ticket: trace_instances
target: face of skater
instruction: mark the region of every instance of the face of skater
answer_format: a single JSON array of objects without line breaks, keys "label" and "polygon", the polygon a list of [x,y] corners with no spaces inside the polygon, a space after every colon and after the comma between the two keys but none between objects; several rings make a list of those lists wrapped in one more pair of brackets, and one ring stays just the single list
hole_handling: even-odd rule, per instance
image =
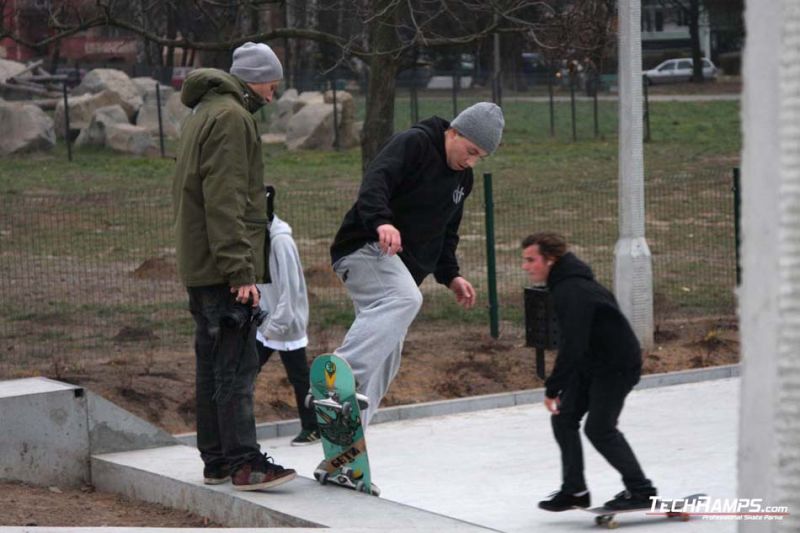
[{"label": "face of skater", "polygon": [[459,133],[455,129],[451,128],[445,132],[445,149],[448,167],[453,170],[458,171],[462,171],[475,166],[480,160],[488,155],[488,152],[480,148],[474,143]]},{"label": "face of skater", "polygon": [[522,268],[528,275],[530,280],[535,284],[541,284],[546,282],[553,264],[553,261],[541,254],[538,244],[533,244],[523,249],[522,256]]}]

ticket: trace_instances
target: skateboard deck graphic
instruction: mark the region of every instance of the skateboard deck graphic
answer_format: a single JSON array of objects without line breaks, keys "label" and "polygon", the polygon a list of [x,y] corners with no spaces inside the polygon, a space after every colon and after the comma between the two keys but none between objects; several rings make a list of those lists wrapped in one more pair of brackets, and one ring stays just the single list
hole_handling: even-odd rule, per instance
[{"label": "skateboard deck graphic", "polygon": [[591,513],[595,515],[595,524],[599,526],[604,526],[609,529],[616,529],[620,524],[615,520],[615,516],[619,514],[636,513],[643,512],[651,516],[663,516],[667,518],[678,518],[683,521],[688,521],[691,515],[681,511],[681,508],[687,504],[695,503],[707,494],[697,493],[679,499],[671,500],[659,500],[659,504],[671,510],[667,512],[659,512],[657,506],[655,512],[651,507],[628,510],[613,511],[602,506],[587,509],[577,508],[582,511]]},{"label": "skateboard deck graphic", "polygon": [[323,468],[318,468],[314,474],[318,481],[323,484],[330,482],[370,494],[377,494],[371,483],[370,470],[360,411],[356,396],[355,382],[351,368],[345,360],[333,354],[324,354],[315,358],[311,366],[310,373],[311,394],[306,400],[308,406],[314,409],[320,431],[325,460]]}]

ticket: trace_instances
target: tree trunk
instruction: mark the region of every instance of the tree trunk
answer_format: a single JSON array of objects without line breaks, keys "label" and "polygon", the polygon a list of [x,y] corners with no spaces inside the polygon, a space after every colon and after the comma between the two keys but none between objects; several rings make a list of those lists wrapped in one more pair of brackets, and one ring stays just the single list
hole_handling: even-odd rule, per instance
[{"label": "tree trunk", "polygon": [[[387,53],[387,55],[373,55],[370,61],[369,81],[366,102],[366,113],[361,140],[362,152],[362,168],[366,168],[386,141],[393,133],[395,92],[399,58]],[[397,7],[388,8],[393,0],[379,0],[374,3],[374,13],[382,13],[380,18],[374,21],[370,28],[370,47],[373,52],[379,52],[398,49],[400,42],[394,24]]]},{"label": "tree trunk", "polygon": [[689,25],[693,65],[692,81],[696,83],[701,83],[704,81],[703,70],[702,53],[700,43],[699,25],[700,13],[700,0],[689,0]]}]

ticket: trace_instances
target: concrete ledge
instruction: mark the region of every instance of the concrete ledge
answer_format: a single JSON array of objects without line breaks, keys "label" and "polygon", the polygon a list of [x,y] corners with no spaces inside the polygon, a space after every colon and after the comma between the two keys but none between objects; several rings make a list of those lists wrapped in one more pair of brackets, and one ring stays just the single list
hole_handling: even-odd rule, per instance
[{"label": "concrete ledge", "polygon": [[[41,527],[19,526],[0,526],[0,533],[186,533],[187,528],[152,527]],[[320,528],[309,528],[305,527],[295,528],[282,527],[276,528],[248,527],[244,528],[236,528],[236,533],[320,533]],[[324,533],[374,533],[374,529],[357,528],[345,527],[347,528],[326,529]],[[231,529],[227,528],[210,527],[202,529],[204,533],[231,533]],[[382,533],[409,533],[413,530],[405,529],[383,529]]]},{"label": "concrete ledge", "polygon": [[[536,389],[511,392],[397,406],[379,409],[371,424],[446,415],[535,403],[543,401],[544,389]],[[722,366],[665,373],[644,375],[635,389],[644,389],[736,377],[740,376],[740,364]],[[297,419],[265,423],[257,425],[257,439],[262,440],[293,436],[299,432],[301,427]],[[176,435],[176,439],[182,443],[191,446],[196,446],[196,437],[194,433]]]},{"label": "concrete ledge", "polygon": [[117,493],[136,499],[194,512],[231,527],[299,527],[358,528],[386,531],[455,531],[467,533],[493,531],[489,529],[441,515],[341,488],[321,485],[313,480],[301,477],[276,489],[263,492],[243,492],[234,490],[230,484],[207,486],[202,483],[202,463],[196,450],[187,446],[172,446],[162,448],[92,456],[92,483],[100,490]]}]

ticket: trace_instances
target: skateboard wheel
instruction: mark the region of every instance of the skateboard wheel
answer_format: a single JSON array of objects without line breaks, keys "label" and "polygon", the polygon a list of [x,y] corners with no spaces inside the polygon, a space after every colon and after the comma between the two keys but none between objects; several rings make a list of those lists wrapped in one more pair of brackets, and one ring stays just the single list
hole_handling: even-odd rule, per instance
[{"label": "skateboard wheel", "polygon": [[323,485],[327,484],[329,477],[329,473],[327,472],[323,472],[319,474],[315,473],[315,476],[321,485]]},{"label": "skateboard wheel", "polygon": [[345,417],[349,417],[352,411],[352,406],[351,402],[346,402],[342,405],[342,409],[341,411],[343,416]]},{"label": "skateboard wheel", "polygon": [[616,529],[619,527],[619,523],[614,520],[612,520],[607,523],[607,529]]},{"label": "skateboard wheel", "polygon": [[309,393],[309,394],[306,395],[304,403],[305,407],[309,409],[313,409],[313,395]]}]

